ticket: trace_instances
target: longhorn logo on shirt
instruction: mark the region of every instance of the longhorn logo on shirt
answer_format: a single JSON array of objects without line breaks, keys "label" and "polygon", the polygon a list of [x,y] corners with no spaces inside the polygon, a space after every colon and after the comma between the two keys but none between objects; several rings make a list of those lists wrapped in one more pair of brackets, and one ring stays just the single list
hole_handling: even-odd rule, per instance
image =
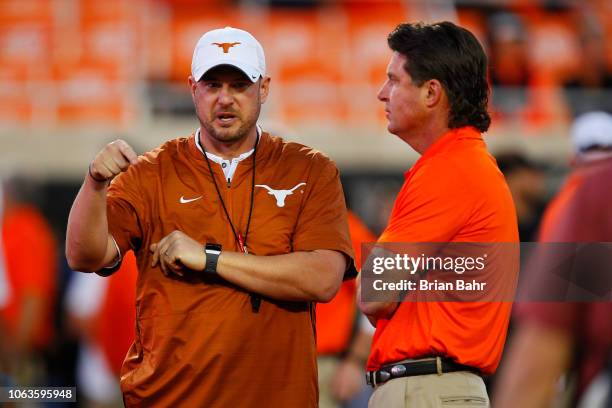
[{"label": "longhorn logo on shirt", "polygon": [[303,182],[298,184],[291,189],[287,190],[277,190],[273,189],[266,185],[255,185],[255,187],[260,187],[265,188],[268,192],[268,194],[275,196],[277,207],[284,207],[286,197],[293,194],[296,189],[307,184]]},{"label": "longhorn logo on shirt", "polygon": [[211,44],[214,45],[216,45],[221,48],[222,48],[224,53],[229,53],[229,50],[230,48],[235,46],[241,44],[240,42],[224,43],[219,43],[215,42]]}]

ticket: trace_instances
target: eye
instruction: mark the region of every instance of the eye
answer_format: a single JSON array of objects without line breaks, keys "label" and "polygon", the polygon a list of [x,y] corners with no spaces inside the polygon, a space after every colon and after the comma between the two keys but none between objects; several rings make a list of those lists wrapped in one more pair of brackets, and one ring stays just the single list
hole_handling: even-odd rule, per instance
[{"label": "eye", "polygon": [[216,89],[221,87],[222,86],[220,82],[210,81],[208,81],[204,84],[207,89]]},{"label": "eye", "polygon": [[232,87],[238,90],[245,90],[251,85],[249,82],[245,81],[240,81],[232,83]]}]

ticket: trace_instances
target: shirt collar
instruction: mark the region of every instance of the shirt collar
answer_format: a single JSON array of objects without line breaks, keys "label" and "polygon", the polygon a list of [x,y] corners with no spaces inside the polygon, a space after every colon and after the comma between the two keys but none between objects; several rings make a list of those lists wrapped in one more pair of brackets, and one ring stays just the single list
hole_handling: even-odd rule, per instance
[{"label": "shirt collar", "polygon": [[[206,155],[208,158],[216,163],[221,164],[226,160],[219,156],[209,152],[205,152],[201,144],[200,139],[200,128],[198,128],[195,133],[195,142],[196,146],[201,153]],[[253,154],[255,148],[241,154],[237,157],[232,159],[231,161],[239,162],[247,158]],[[257,138],[261,140],[261,136],[262,130],[258,124],[256,127],[257,134]]]},{"label": "shirt collar", "polygon": [[481,133],[475,128],[471,126],[451,129],[445,133],[437,140],[433,144],[428,147],[422,155],[411,168],[405,174],[406,177],[417,168],[429,159],[441,153],[449,151],[454,149],[458,141],[470,141],[478,143],[483,142]]}]

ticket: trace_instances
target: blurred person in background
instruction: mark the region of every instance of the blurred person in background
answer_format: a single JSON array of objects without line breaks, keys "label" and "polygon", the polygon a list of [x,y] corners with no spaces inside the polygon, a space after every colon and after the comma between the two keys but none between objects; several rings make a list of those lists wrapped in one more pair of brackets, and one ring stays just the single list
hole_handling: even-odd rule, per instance
[{"label": "blurred person in background", "polygon": [[3,265],[3,278],[8,291],[0,307],[0,327],[3,332],[2,339],[4,369],[14,385],[28,386],[47,385],[47,374],[48,353],[53,335],[53,309],[56,293],[57,267],[57,246],[50,225],[38,209],[26,201],[22,194],[28,186],[27,181],[16,178],[11,178],[3,183],[1,222]]},{"label": "blurred person in background", "polygon": [[288,142],[262,131],[257,125],[261,106],[267,99],[271,80],[266,74],[264,51],[258,41],[245,31],[228,27],[204,33],[195,47],[189,84],[200,128],[190,137],[175,139],[139,157],[125,141],[110,142],[93,160],[69,215],[66,245],[67,259],[73,269],[107,275],[115,271],[127,249],[135,250],[139,271],[136,300],[137,335],[121,370],[121,386],[126,406],[187,406],[230,407],[234,406],[315,407],[318,403],[315,333],[315,303],[332,300],[345,276],[355,273],[344,198],[336,165],[321,153],[299,144]]},{"label": "blurred person in background", "polygon": [[[494,406],[498,408],[551,406],[560,390],[558,383],[565,372],[574,372],[577,379],[577,389],[569,405],[589,408],[610,407],[612,403],[610,373],[612,358],[612,302],[576,303],[549,303],[526,302],[517,305],[515,314],[516,330],[498,378],[494,396]],[[590,112],[579,116],[573,124],[572,133],[575,150],[574,168],[561,190],[546,210],[539,233],[539,242],[574,242],[579,243],[612,241],[612,189],[609,184],[612,179],[612,115],[604,112]],[[598,376],[608,380],[604,386],[597,380]]]},{"label": "blurred person in background", "polygon": [[520,16],[510,12],[505,11],[493,14],[487,21],[490,65],[490,81],[495,90],[492,95],[492,101],[497,113],[501,115],[503,119],[516,119],[521,117],[528,103],[529,94],[527,89],[533,84],[533,74],[529,62],[529,53],[527,32]]},{"label": "blurred person in background", "polygon": [[[518,242],[518,234],[515,211],[509,189],[493,158],[488,152],[481,133],[487,131],[490,121],[487,106],[489,90],[487,79],[487,59],[481,46],[472,33],[449,22],[431,24],[401,24],[388,36],[388,44],[393,53],[387,69],[387,79],[377,96],[385,105],[389,132],[398,136],[422,156],[405,175],[405,182],[397,198],[387,227],[378,239],[378,243],[488,242]],[[360,309],[377,325],[367,366],[367,379],[375,388],[369,407],[438,407],[442,403],[476,406],[489,406],[489,398],[481,375],[494,374],[501,357],[510,315],[510,304],[506,302],[369,302],[360,297]]]},{"label": "blurred person in background", "polygon": [[[12,383],[8,373],[9,359],[9,349],[8,334],[7,330],[4,326],[4,322],[0,318],[0,386],[7,386]],[[4,246],[2,236],[4,234],[0,234],[0,310],[4,309],[8,304],[12,296],[6,266],[4,254]],[[0,230],[2,230],[3,215],[4,209],[4,191],[2,182],[0,179]]]},{"label": "blurred person in background", "polygon": [[135,337],[135,315],[134,311],[136,282],[138,271],[135,257],[132,251],[128,251],[118,271],[106,278],[93,274],[74,273],[69,283],[65,300],[65,307],[71,331],[80,339],[79,354],[77,364],[77,386],[80,393],[84,398],[81,402],[84,406],[91,408],[101,408],[121,406],[121,393],[119,385],[120,370],[127,352]]},{"label": "blurred person in background", "polygon": [[[363,370],[369,354],[373,329],[370,323],[358,312],[355,298],[356,292],[356,284],[354,280],[344,281],[332,302],[318,304],[316,309],[317,357],[319,389],[319,406],[323,408],[346,407],[356,407],[365,405],[370,393],[363,375]],[[376,242],[376,238],[364,223],[350,210],[348,216],[350,234],[357,268],[361,269],[361,243]]]},{"label": "blurred person in background", "polygon": [[573,77],[567,79],[564,84],[566,100],[574,117],[586,112],[602,110],[612,113],[612,72],[606,60],[606,44],[607,39],[602,24],[592,18],[584,21],[579,40],[581,55],[580,61],[585,62],[580,64]]},{"label": "blurred person in background", "polygon": [[496,155],[497,165],[504,175],[505,178],[512,195],[516,210],[518,221],[519,235],[521,242],[529,242],[537,240],[536,234],[545,205],[545,176],[543,170],[520,153],[514,152],[508,152]]},{"label": "blurred person in background", "polygon": [[489,55],[490,61],[490,81],[493,86],[520,88],[526,88],[531,82],[531,74],[529,65],[525,63],[528,59],[528,41],[526,28],[519,15],[507,11],[494,13],[487,21],[488,37],[490,49]]}]

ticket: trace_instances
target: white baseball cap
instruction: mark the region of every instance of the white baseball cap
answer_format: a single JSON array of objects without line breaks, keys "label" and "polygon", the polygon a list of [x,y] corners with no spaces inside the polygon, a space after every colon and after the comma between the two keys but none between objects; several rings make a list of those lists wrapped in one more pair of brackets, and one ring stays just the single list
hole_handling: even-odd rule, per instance
[{"label": "white baseball cap", "polygon": [[582,114],[577,117],[572,126],[571,132],[574,146],[577,152],[583,151],[591,147],[597,146],[602,147],[612,147],[612,115],[602,111],[595,111]]},{"label": "white baseball cap", "polygon": [[260,43],[251,34],[246,31],[230,27],[212,30],[205,33],[198,41],[195,48],[192,61],[192,76],[198,82],[206,72],[215,67],[221,65],[231,65],[243,71],[249,78],[252,82],[256,82],[259,78],[265,76],[266,67],[264,51]]}]

